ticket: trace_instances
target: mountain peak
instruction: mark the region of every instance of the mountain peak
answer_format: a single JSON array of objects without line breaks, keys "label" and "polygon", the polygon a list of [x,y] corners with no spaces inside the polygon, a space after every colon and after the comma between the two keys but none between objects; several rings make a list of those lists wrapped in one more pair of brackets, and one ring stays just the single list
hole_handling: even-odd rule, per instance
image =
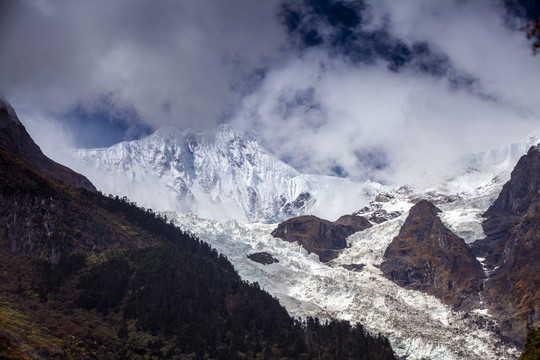
[{"label": "mountain peak", "polygon": [[[70,162],[71,166],[89,174],[98,174],[93,179],[104,192],[118,193],[119,189],[127,192],[122,194],[146,207],[194,213],[202,217],[221,220],[234,219],[244,222],[255,222],[276,223],[292,217],[311,213],[322,217],[333,218],[345,212],[352,212],[365,204],[367,197],[378,184],[367,183],[355,183],[347,179],[325,176],[302,174],[273,155],[263,144],[261,138],[251,131],[228,124],[222,124],[218,128],[200,133],[190,129],[182,131],[176,128],[161,128],[149,137],[127,143],[123,146],[115,145],[107,149],[73,150],[72,155],[78,162]],[[140,191],[149,188],[155,189],[152,196],[147,196],[148,191]]]},{"label": "mountain peak", "polygon": [[438,217],[438,213],[441,213],[441,210],[438,208],[431,202],[427,200],[423,199],[423,200],[418,201],[415,206],[412,207],[410,211],[409,216],[427,215],[429,215],[430,218],[434,218]]},{"label": "mountain peak", "polygon": [[[511,174],[510,180],[504,185],[500,194],[496,201],[490,207],[483,216],[488,218],[493,214],[498,213],[506,215],[521,215],[529,208],[530,204],[537,200],[540,189],[540,178],[538,175],[540,172],[540,146],[536,145],[530,147],[526,155],[522,155]],[[488,222],[486,233],[491,233],[490,225]]]},{"label": "mountain peak", "polygon": [[9,103],[3,96],[4,95],[0,94],[0,112],[5,113],[7,113],[8,117],[2,117],[2,123],[6,121],[11,121],[17,124],[21,124],[22,125],[16,114],[14,109],[13,108]]},{"label": "mountain peak", "polygon": [[532,145],[528,152],[528,154],[533,154],[531,153],[538,152],[536,153],[540,152],[540,144],[537,144],[533,146]]},{"label": "mountain peak", "polygon": [[429,201],[421,200],[411,208],[409,214],[398,235],[392,241],[384,253],[384,262],[379,266],[385,277],[408,289],[420,290],[436,296],[448,304],[460,308],[471,309],[475,307],[479,301],[478,294],[481,290],[484,272],[480,264],[464,241],[444,226],[438,215],[441,211]]}]

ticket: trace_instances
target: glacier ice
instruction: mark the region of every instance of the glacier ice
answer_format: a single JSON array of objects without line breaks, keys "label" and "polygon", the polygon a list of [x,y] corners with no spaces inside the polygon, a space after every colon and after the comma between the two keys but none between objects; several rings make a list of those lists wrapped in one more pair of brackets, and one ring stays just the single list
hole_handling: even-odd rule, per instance
[{"label": "glacier ice", "polygon": [[[223,222],[199,218],[189,214],[180,214],[172,220],[186,231],[194,234],[208,242],[231,261],[243,279],[252,282],[258,282],[260,286],[278,299],[292,315],[300,317],[315,316],[326,318],[336,318],[362,323],[368,330],[387,336],[397,354],[411,360],[427,358],[432,359],[511,359],[517,357],[518,351],[497,337],[495,321],[485,314],[455,311],[432,296],[399,287],[384,277],[378,268],[387,245],[398,232],[406,216],[406,212],[398,218],[376,225],[364,231],[351,235],[348,240],[350,246],[336,259],[328,264],[321,263],[316,255],[310,254],[295,243],[284,242],[270,235],[277,225],[269,224],[244,224],[231,220]],[[251,261],[247,257],[251,252],[269,252],[279,263],[264,265]],[[361,271],[348,270],[342,266],[349,263],[365,264]],[[401,203],[402,208],[410,207],[410,203]]]}]

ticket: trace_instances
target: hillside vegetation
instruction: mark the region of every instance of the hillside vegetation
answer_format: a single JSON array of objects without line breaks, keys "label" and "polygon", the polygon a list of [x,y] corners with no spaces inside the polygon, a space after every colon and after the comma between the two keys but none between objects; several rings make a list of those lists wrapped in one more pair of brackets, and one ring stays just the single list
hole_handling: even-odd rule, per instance
[{"label": "hillside vegetation", "polygon": [[322,324],[316,319],[301,321],[292,319],[278,301],[255,285],[242,281],[228,260],[205,243],[168,224],[151,210],[139,208],[125,199],[106,196],[44,176],[0,149],[0,294],[0,358],[143,359],[395,359],[387,339],[367,333],[362,326],[336,320]]}]

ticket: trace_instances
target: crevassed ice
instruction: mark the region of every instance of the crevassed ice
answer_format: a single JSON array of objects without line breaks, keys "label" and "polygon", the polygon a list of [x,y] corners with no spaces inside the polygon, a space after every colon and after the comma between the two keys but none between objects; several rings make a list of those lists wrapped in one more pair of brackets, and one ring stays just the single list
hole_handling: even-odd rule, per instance
[{"label": "crevassed ice", "polygon": [[[405,290],[383,277],[377,266],[382,260],[385,248],[398,232],[407,213],[400,217],[351,236],[348,240],[350,246],[335,260],[329,264],[320,263],[316,255],[309,254],[297,244],[285,242],[269,235],[277,225],[255,224],[244,224],[233,221],[222,222],[202,219],[192,215],[178,215],[175,221],[179,226],[208,242],[231,261],[243,279],[252,282],[256,282],[281,302],[294,317],[316,316],[324,318],[337,318],[362,323],[368,330],[387,336],[397,354],[412,359],[514,359],[518,354],[516,349],[501,342],[495,333],[488,330],[486,324],[494,322],[489,316],[481,313],[456,312],[433,297],[416,291]],[[280,262],[265,266],[248,260],[247,255],[262,250],[271,254]],[[360,262],[366,266],[359,272],[346,270],[342,265]]]}]

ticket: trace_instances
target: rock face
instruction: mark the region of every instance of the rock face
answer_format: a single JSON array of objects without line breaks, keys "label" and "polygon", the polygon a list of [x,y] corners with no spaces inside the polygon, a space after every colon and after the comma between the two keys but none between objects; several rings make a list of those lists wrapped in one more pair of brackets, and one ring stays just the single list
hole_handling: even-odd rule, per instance
[{"label": "rock face", "polygon": [[308,252],[318,254],[321,262],[326,262],[336,258],[339,254],[339,250],[344,249],[347,245],[346,238],[354,233],[373,226],[366,218],[352,215],[346,215],[333,222],[319,218],[315,216],[303,216],[290,219],[280,224],[277,229],[272,232],[272,236],[291,242],[297,242],[305,248]]},{"label": "rock face", "polygon": [[511,179],[505,184],[498,198],[484,214],[483,227],[487,237],[473,245],[476,252],[486,257],[486,265],[491,274],[485,285],[483,295],[488,308],[501,324],[503,333],[520,344],[524,343],[527,332],[531,327],[540,325],[540,147],[534,145],[518,162],[511,175]]},{"label": "rock face", "polygon": [[31,167],[51,177],[65,182],[71,184],[79,186],[91,191],[96,191],[94,185],[84,176],[75,172],[68,168],[55,162],[44,155],[38,145],[34,142],[17,116],[13,108],[6,102],[0,98],[0,148],[4,149],[12,156],[26,163]]},{"label": "rock face", "polygon": [[384,260],[380,267],[385,276],[399,285],[408,289],[420,290],[433,295],[450,305],[462,309],[473,309],[480,300],[478,294],[482,289],[484,274],[483,268],[464,241],[443,225],[438,215],[440,210],[428,201],[422,200],[412,207],[407,218],[400,231],[385,251]]},{"label": "rock face", "polygon": [[269,265],[273,263],[278,263],[279,261],[273,257],[272,256],[272,255],[266,252],[261,252],[257,253],[254,253],[247,256],[252,261],[260,263],[264,265]]},{"label": "rock face", "polygon": [[368,228],[372,226],[372,225],[365,217],[353,215],[344,215],[335,221],[334,224],[344,226],[349,232],[350,230],[351,234]]},{"label": "rock face", "polygon": [[497,199],[483,215],[485,219],[482,225],[487,238],[475,243],[473,248],[481,255],[486,257],[486,264],[490,267],[495,267],[500,265],[504,260],[503,252],[506,244],[511,237],[514,228],[519,224],[522,219],[523,215],[527,213],[532,205],[540,200],[540,147],[536,146],[530,149],[526,155],[520,158],[511,175],[511,179],[504,185],[502,190]]}]

